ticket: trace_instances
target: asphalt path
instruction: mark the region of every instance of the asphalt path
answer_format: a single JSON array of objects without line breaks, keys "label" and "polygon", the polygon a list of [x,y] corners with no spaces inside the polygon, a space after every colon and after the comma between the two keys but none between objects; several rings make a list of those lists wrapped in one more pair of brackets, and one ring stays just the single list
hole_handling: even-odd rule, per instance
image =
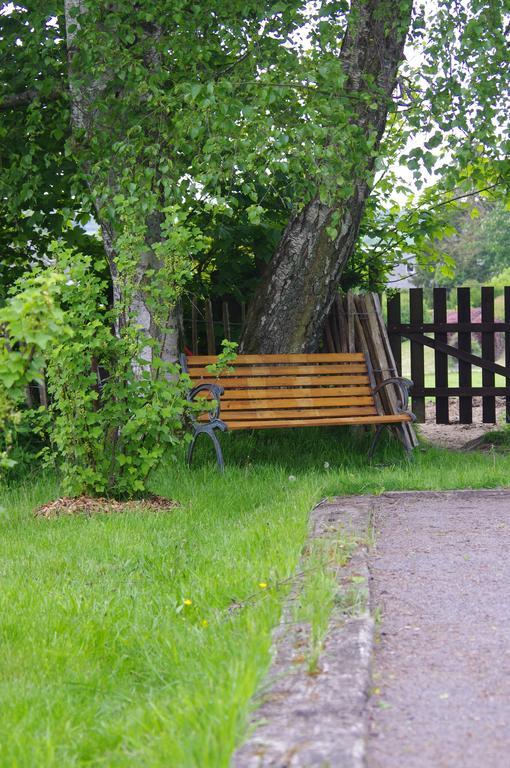
[{"label": "asphalt path", "polygon": [[370,557],[372,607],[377,618],[376,641],[369,712],[368,768],[510,768],[510,490],[386,494],[373,506],[375,517],[375,546]]}]

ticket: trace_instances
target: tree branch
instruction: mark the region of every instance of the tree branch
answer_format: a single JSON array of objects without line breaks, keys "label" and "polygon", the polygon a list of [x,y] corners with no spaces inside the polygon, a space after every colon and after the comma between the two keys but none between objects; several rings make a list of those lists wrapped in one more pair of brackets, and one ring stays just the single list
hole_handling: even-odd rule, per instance
[{"label": "tree branch", "polygon": [[[12,109],[26,108],[32,104],[37,99],[41,97],[41,93],[36,89],[29,89],[19,93],[7,94],[2,97],[0,95],[0,111],[8,111]],[[56,90],[44,96],[44,102],[51,102],[56,101],[61,94],[61,92]]]},{"label": "tree branch", "polygon": [[440,207],[447,205],[459,200],[474,196],[483,192],[491,190],[498,187],[505,183],[503,179],[499,179],[498,181],[485,187],[466,193],[461,194],[451,198],[441,201],[426,208],[423,210],[430,211]]}]

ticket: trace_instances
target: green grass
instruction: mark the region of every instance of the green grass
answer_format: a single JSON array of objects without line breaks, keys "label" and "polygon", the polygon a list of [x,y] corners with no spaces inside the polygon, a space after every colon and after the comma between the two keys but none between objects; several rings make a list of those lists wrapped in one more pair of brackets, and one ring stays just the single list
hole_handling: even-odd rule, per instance
[{"label": "green grass", "polygon": [[398,446],[385,446],[372,467],[365,459],[368,435],[347,430],[309,430],[233,434],[223,440],[227,470],[222,477],[208,461],[212,450],[205,440],[197,451],[195,470],[186,471],[179,462],[168,467],[155,481],[155,491],[179,500],[183,507],[170,513],[146,514],[139,512],[89,518],[33,519],[32,508],[59,494],[54,479],[35,477],[3,493],[0,544],[0,766],[164,766],[222,768],[245,733],[252,697],[263,681],[270,659],[270,639],[289,585],[277,586],[294,573],[306,536],[308,511],[319,498],[336,494],[377,493],[389,490],[504,486],[509,482],[510,456],[463,454],[427,449],[408,464]]},{"label": "green grass", "polygon": [[510,425],[504,425],[498,429],[492,430],[483,435],[479,439],[478,446],[480,450],[488,450],[498,452],[510,452]]},{"label": "green grass", "polygon": [[321,652],[337,590],[337,583],[334,570],[335,557],[338,540],[330,536],[313,540],[309,544],[303,563],[305,570],[299,600],[296,606],[295,615],[295,620],[301,623],[305,623],[309,626],[308,657],[308,672],[313,673],[317,672],[319,657]]},{"label": "green grass", "polygon": [[352,615],[354,609],[353,600],[358,600],[360,589],[356,587],[346,590],[338,588],[337,569],[347,564],[360,544],[367,544],[371,534],[367,532],[366,538],[357,537],[350,532],[341,528],[324,532],[320,537],[310,540],[306,547],[300,565],[302,580],[299,598],[295,607],[294,620],[309,626],[307,657],[308,672],[314,675],[319,669],[319,661],[326,637],[332,610],[335,604],[341,606],[342,613]]}]

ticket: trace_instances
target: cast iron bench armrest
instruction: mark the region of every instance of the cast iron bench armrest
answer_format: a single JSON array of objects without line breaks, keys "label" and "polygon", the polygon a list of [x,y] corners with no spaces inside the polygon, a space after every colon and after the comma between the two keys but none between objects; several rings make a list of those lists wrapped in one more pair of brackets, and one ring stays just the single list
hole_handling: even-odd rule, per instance
[{"label": "cast iron bench armrest", "polygon": [[215,434],[215,429],[222,431],[227,430],[227,426],[220,418],[220,398],[224,391],[223,387],[219,385],[210,383],[202,383],[190,390],[187,394],[186,398],[189,402],[193,402],[198,394],[203,391],[207,391],[211,393],[216,402],[215,409],[207,411],[208,417],[208,421],[200,422],[196,419],[194,414],[190,411],[189,416],[193,429],[193,438],[188,447],[187,460],[188,466],[191,466],[194,448],[197,439],[200,434],[207,434],[212,441],[215,448],[218,465],[222,472],[224,469],[224,463],[220,444]]},{"label": "cast iron bench armrest", "polygon": [[[220,399],[224,392],[224,388],[216,384],[204,383],[196,386],[187,393],[186,398],[189,402],[193,402],[198,394],[203,391],[209,391],[213,396],[216,401],[216,406],[213,410],[207,411],[209,420],[209,422],[220,420],[220,407],[221,409]],[[196,424],[196,420],[194,414],[190,413],[190,419]]]},{"label": "cast iron bench armrest", "polygon": [[416,419],[416,417],[409,409],[409,391],[413,384],[412,380],[400,377],[393,377],[383,381],[372,390],[374,396],[384,387],[389,384],[394,384],[399,388],[401,395],[401,400],[397,404],[397,414],[408,413],[412,418],[413,423]]}]

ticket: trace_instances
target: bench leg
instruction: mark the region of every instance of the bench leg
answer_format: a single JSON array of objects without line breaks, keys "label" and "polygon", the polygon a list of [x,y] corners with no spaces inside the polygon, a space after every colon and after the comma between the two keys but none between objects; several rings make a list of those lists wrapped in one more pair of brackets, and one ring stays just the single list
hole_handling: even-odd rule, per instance
[{"label": "bench leg", "polygon": [[188,468],[191,467],[195,445],[198,437],[201,434],[207,434],[212,441],[215,448],[217,462],[219,470],[222,472],[224,471],[224,462],[220,443],[214,431],[214,427],[207,425],[198,429],[194,432],[192,440],[188,448],[187,455],[187,464]]},{"label": "bench leg", "polygon": [[411,457],[413,449],[409,436],[405,428],[404,424],[399,424],[399,428],[401,432],[402,440],[408,458]]},{"label": "bench leg", "polygon": [[[387,425],[378,425],[373,439],[368,452],[368,456],[369,460],[372,460],[374,454],[380,439],[383,429],[387,426],[393,426],[389,424]],[[410,458],[413,450],[413,447],[403,424],[398,424],[397,427],[401,433],[402,442],[408,458]]]},{"label": "bench leg", "polygon": [[371,462],[375,451],[380,439],[383,430],[385,425],[380,424],[376,427],[376,431],[371,443],[368,453],[368,458]]},{"label": "bench leg", "polygon": [[186,462],[189,469],[190,468],[192,463],[193,456],[195,444],[199,433],[194,433],[191,441],[188,446],[186,458]]}]

